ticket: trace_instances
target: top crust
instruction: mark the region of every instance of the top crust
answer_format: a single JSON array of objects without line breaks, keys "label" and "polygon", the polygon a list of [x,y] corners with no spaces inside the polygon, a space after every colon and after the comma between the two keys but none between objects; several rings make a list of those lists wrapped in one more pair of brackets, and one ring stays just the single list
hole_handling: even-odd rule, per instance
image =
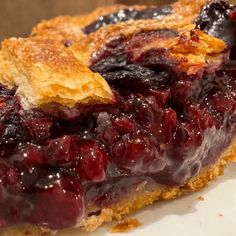
[{"label": "top crust", "polygon": [[[136,44],[136,49],[130,52],[129,53],[132,61],[139,61],[139,58],[145,57],[145,52],[149,55],[146,57],[152,57],[148,53],[154,50],[160,50],[165,49],[162,52],[162,59],[169,63],[171,65],[172,63],[176,65],[172,69],[177,73],[184,73],[188,75],[197,75],[201,77],[204,72],[212,72],[220,67],[224,58],[228,57],[229,50],[226,44],[221,40],[208,35],[201,31],[196,29],[188,30],[183,28],[184,32],[179,32],[179,36],[175,37],[166,37],[165,34],[156,37],[148,42],[143,41],[141,47]],[[154,54],[156,59],[158,58],[158,54]]]},{"label": "top crust", "polygon": [[32,36],[39,36],[48,38],[56,40],[66,44],[70,44],[77,41],[82,38],[87,36],[82,32],[82,28],[86,26],[99,19],[99,17],[124,9],[130,8],[140,10],[146,8],[143,6],[136,6],[117,5],[119,4],[111,6],[103,7],[98,8],[91,13],[77,16],[61,16],[54,18],[50,20],[45,20],[40,23],[33,28],[32,32]]},{"label": "top crust", "polygon": [[91,61],[92,56],[103,46],[113,40],[117,39],[121,35],[127,37],[131,37],[136,33],[144,31],[160,30],[167,29],[171,29],[178,30],[183,28],[193,23],[196,18],[199,14],[202,8],[207,2],[209,0],[201,0],[197,1],[187,0],[181,0],[173,4],[172,3],[173,13],[164,17],[160,19],[153,19],[141,20],[122,22],[117,24],[111,25],[106,26],[101,28],[95,32],[90,34],[86,37],[81,38],[79,42],[75,43],[70,49],[72,50],[76,57],[84,63],[89,66]]},{"label": "top crust", "polygon": [[[149,40],[147,31],[146,37],[138,34],[136,34],[136,29],[134,34],[126,35],[118,34],[116,39],[125,38],[125,53],[129,56],[131,61],[138,61],[147,53],[153,50],[160,50],[164,49],[166,51],[161,54],[165,61],[175,62],[177,71],[185,73],[188,75],[197,75],[201,76],[206,71],[213,71],[221,65],[223,60],[228,56],[228,48],[224,41],[221,40],[207,34],[202,31],[195,29],[195,25],[189,25],[177,31],[178,35],[176,36],[167,37],[164,33],[154,37]],[[89,39],[87,38],[79,44],[78,43],[69,48],[79,60],[81,60],[89,66],[101,58],[106,54],[106,44],[105,44],[97,38],[98,40],[93,43],[91,42],[85,45],[82,43]],[[146,31],[150,21],[144,22],[140,22],[139,26],[144,28],[140,32]],[[149,27],[155,28],[157,33],[161,26],[155,23]],[[126,23],[126,32],[134,30],[133,24],[130,25],[131,29]],[[104,26],[103,32],[107,31],[108,36],[110,31]],[[111,37],[111,41],[114,40],[115,38]],[[133,50],[132,43],[135,45]],[[113,50],[117,49],[114,45]],[[154,57],[158,58],[157,53]],[[133,22],[134,25],[136,22]],[[162,28],[159,32],[161,32]]]},{"label": "top crust", "polygon": [[[73,16],[60,16],[50,20],[44,20],[32,29],[32,36],[39,36],[48,38],[56,40],[68,45],[87,37],[82,31],[84,27],[99,19],[99,17],[116,12],[123,9],[132,9],[141,10],[146,8],[146,6],[138,5],[129,6],[116,4],[118,5],[103,7],[98,8],[91,13],[72,17]],[[166,28],[178,28],[191,23],[196,18],[199,13],[201,9],[209,0],[200,0],[196,1],[188,0],[180,0],[172,4],[173,14],[165,16],[163,19],[158,20],[158,24],[160,24],[160,28],[164,28],[165,24],[167,23]],[[148,23],[146,20],[141,20],[147,23],[145,27],[153,27],[149,25],[152,21]],[[112,30],[119,31],[120,28],[113,27]],[[139,31],[139,26],[137,29],[134,24],[133,30]],[[121,24],[121,27],[125,29],[125,24]],[[129,31],[126,32],[129,34]],[[116,32],[113,32],[114,35]]]},{"label": "top crust", "polygon": [[2,41],[2,49],[0,53],[1,62],[0,67],[0,82],[10,87],[17,86],[17,93],[20,97],[23,108],[29,108],[38,107],[50,103],[56,103],[70,108],[75,106],[76,104],[101,103],[109,103],[113,101],[113,96],[110,87],[102,77],[98,74],[94,73],[87,67],[77,60],[70,51],[65,49],[60,43],[52,40],[41,38],[34,38],[20,39],[13,38]]},{"label": "top crust", "polygon": [[[125,8],[142,9],[146,7],[142,6],[135,6],[129,7],[121,5],[97,9],[91,14],[73,17],[68,16],[60,17],[47,21],[43,22],[34,28],[33,33],[36,36],[25,39],[19,39],[13,38],[3,41],[0,56],[0,82],[9,87],[17,87],[17,93],[21,99],[22,106],[27,109],[43,106],[54,103],[71,108],[79,104],[105,104],[113,102],[113,94],[107,82],[98,74],[91,71],[88,67],[99,52],[108,43],[122,36],[128,40],[132,39],[137,33],[141,32],[161,30],[175,30],[179,32],[178,37],[168,39],[158,38],[140,48],[139,54],[146,50],[160,47],[160,45],[168,51],[167,57],[180,62],[178,66],[180,70],[188,74],[195,74],[208,69],[209,65],[212,67],[220,65],[227,49],[224,42],[197,30],[193,30],[194,26],[192,23],[208,0],[201,0],[197,1],[187,0],[181,0],[172,5],[173,13],[165,16],[161,19],[129,21],[103,27],[87,36],[82,33],[81,28],[89,24],[103,15],[114,12]],[[77,42],[71,47],[67,48],[60,42],[71,39]]]}]

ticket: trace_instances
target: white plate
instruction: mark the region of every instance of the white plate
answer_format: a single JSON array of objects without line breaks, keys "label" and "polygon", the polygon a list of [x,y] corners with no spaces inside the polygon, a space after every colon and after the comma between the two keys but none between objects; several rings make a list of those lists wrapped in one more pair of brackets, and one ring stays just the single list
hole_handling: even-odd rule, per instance
[{"label": "white plate", "polygon": [[[159,202],[140,211],[131,216],[139,220],[143,223],[143,226],[129,233],[113,234],[108,233],[109,225],[105,226],[94,233],[90,234],[76,230],[72,230],[66,233],[61,233],[57,236],[140,236],[217,236],[236,236],[236,164],[232,164],[226,168],[224,176],[217,179],[217,181],[213,182],[206,188],[196,193],[171,201]],[[201,201],[197,197],[203,196],[205,200]]]}]

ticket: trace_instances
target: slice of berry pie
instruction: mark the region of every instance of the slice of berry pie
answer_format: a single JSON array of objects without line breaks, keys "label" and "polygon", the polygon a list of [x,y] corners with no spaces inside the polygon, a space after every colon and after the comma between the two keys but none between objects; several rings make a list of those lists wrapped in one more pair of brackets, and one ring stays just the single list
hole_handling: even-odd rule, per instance
[{"label": "slice of berry pie", "polygon": [[93,231],[102,224],[121,217],[160,200],[174,199],[189,192],[198,190],[223,173],[224,167],[227,163],[236,161],[236,145],[234,141],[236,129],[236,7],[225,1],[205,1],[180,0],[172,5],[162,8],[139,6],[117,6],[99,9],[88,15],[72,17],[68,16],[42,22],[34,28],[30,38],[12,38],[2,41],[0,55],[0,235],[10,236],[49,235],[66,228],[81,227],[89,231]]}]

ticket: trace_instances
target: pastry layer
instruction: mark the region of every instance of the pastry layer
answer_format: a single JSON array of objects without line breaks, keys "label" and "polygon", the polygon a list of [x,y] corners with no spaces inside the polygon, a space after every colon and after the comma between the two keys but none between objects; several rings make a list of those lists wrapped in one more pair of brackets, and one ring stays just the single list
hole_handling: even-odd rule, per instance
[{"label": "pastry layer", "polygon": [[166,68],[162,68],[171,70],[176,74],[185,73],[188,75],[197,75],[201,77],[205,71],[210,72],[220,68],[221,63],[228,55],[228,47],[222,40],[215,38],[199,30],[191,29],[194,25],[190,25],[184,29],[179,30],[180,32],[173,30],[156,30],[150,32],[146,31],[132,35],[127,38],[117,35],[116,41],[111,41],[106,44],[99,45],[91,55],[87,54],[92,47],[89,47],[85,54],[81,53],[82,49],[78,52],[74,51],[74,47],[70,47],[72,51],[79,60],[85,61],[89,64],[92,63],[92,70],[102,73],[107,60],[109,64],[109,58],[115,58],[121,55],[127,55],[126,64],[140,64],[147,67],[148,63],[153,63],[154,63],[156,67],[166,64]]},{"label": "pastry layer", "polygon": [[[36,38],[18,39],[14,38],[3,41],[0,56],[1,60],[0,71],[0,82],[9,87],[17,87],[17,93],[20,97],[22,106],[27,109],[37,107],[44,106],[51,103],[56,103],[71,108],[78,104],[102,104],[111,103],[113,99],[112,91],[106,81],[98,73],[94,73],[82,63],[79,61],[91,61],[87,49],[85,54],[81,53],[82,49],[79,54],[72,49],[72,52],[64,48],[59,42],[43,38],[35,37]],[[190,74],[203,73],[207,67],[212,66],[217,69],[225,56],[226,46],[224,42],[206,34],[198,30],[192,30],[181,33],[178,37],[167,37],[165,33],[158,35],[145,44],[137,51],[132,51],[133,61],[140,57],[147,51],[164,49],[166,50],[164,59],[173,62],[178,65],[179,70]],[[92,48],[91,44],[88,44],[88,49]]]},{"label": "pastry layer", "polygon": [[203,6],[206,4],[207,0],[196,1],[182,0],[177,2],[172,5],[173,13],[159,19],[150,19],[130,21],[114,24],[108,25],[99,29],[95,32],[90,34],[86,37],[82,38],[79,42],[74,44],[71,49],[80,60],[89,65],[89,61],[93,53],[94,53],[106,43],[117,39],[120,35],[124,36],[128,38],[136,33],[144,31],[151,31],[167,29],[180,29],[190,24],[194,23],[194,21],[199,14]]},{"label": "pastry layer", "polygon": [[[115,6],[102,7],[92,12],[93,13],[77,16],[60,16],[50,20],[43,21],[33,28],[32,35],[35,36],[41,36],[59,41],[63,43],[67,46],[69,46],[75,42],[80,40],[86,36],[83,31],[83,28],[88,26],[92,23],[97,21],[100,17],[126,9],[129,10],[142,10],[146,8],[145,6],[141,6],[135,5],[131,6],[119,5],[113,5]],[[152,21],[160,24],[167,23],[167,29],[169,25],[172,25],[176,28],[176,26],[180,27],[187,24],[192,23],[195,18],[199,13],[203,5],[207,4],[207,0],[201,0],[196,2],[188,0],[182,0],[177,3],[172,4],[171,7],[173,10],[173,14],[165,16],[163,21],[162,17],[156,21]],[[117,29],[116,27],[113,29]],[[148,26],[149,24],[145,25]]]},{"label": "pastry layer", "polygon": [[[171,187],[159,186],[151,190],[144,185],[138,187],[135,191],[130,194],[128,198],[124,198],[119,202],[110,208],[104,208],[99,215],[94,215],[82,220],[79,227],[91,232],[94,231],[103,224],[110,222],[114,220],[121,220],[124,216],[132,213],[140,209],[152,204],[157,201],[162,200],[171,200],[179,197],[185,194],[196,191],[200,190],[202,188],[207,186],[210,182],[214,180],[219,176],[223,175],[225,166],[229,163],[236,162],[236,143],[235,141],[225,153],[224,153],[216,164],[208,166],[203,170],[196,176],[187,181],[184,185],[177,187]],[[28,226],[22,226],[11,228],[4,230],[0,231],[0,236],[48,236],[55,235],[57,231],[52,231],[43,228],[32,226],[26,225]],[[79,234],[79,228],[78,231]]]},{"label": "pastry layer", "polygon": [[20,97],[22,106],[27,109],[37,107],[51,103],[56,103],[68,107],[73,107],[77,104],[94,104],[108,103],[112,102],[113,97],[112,92],[108,84],[98,73],[94,73],[87,67],[75,58],[71,52],[67,50],[58,42],[51,40],[37,37],[37,38],[16,39],[16,38],[7,39],[2,42],[2,49],[0,53],[1,62],[0,65],[0,82],[9,87],[17,87],[17,93]]},{"label": "pastry layer", "polygon": [[[102,7],[98,8],[91,13],[77,16],[60,16],[49,20],[45,20],[41,22],[36,26],[32,29],[32,36],[39,36],[52,39],[63,43],[67,46],[69,46],[75,42],[86,36],[83,32],[82,29],[86,26],[90,24],[98,19],[102,16],[108,14],[119,11],[119,10],[131,8],[129,6],[123,5],[112,5],[114,6]],[[146,7],[140,6],[132,6],[132,9],[142,9]]]}]

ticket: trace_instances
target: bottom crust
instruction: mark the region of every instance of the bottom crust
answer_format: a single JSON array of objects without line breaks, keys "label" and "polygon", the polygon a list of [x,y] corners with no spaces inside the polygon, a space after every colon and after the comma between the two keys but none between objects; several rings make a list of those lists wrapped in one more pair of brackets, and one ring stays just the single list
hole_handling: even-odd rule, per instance
[{"label": "bottom crust", "polygon": [[[145,185],[139,187],[129,198],[125,198],[121,201],[110,208],[103,209],[99,215],[93,216],[88,217],[81,222],[79,226],[86,230],[91,232],[95,230],[100,226],[105,223],[110,222],[113,220],[121,220],[123,216],[134,212],[159,200],[169,200],[174,199],[190,192],[196,191],[208,185],[208,183],[224,173],[224,169],[227,163],[236,162],[236,140],[225,153],[221,157],[218,162],[214,165],[209,166],[200,172],[196,177],[192,178],[186,182],[183,186],[175,187],[168,187],[160,185],[154,189],[149,190],[145,189]],[[33,226],[26,225],[18,227],[9,228],[0,232],[0,236],[48,236],[55,235],[57,231],[53,231],[46,229],[42,228]]]}]

